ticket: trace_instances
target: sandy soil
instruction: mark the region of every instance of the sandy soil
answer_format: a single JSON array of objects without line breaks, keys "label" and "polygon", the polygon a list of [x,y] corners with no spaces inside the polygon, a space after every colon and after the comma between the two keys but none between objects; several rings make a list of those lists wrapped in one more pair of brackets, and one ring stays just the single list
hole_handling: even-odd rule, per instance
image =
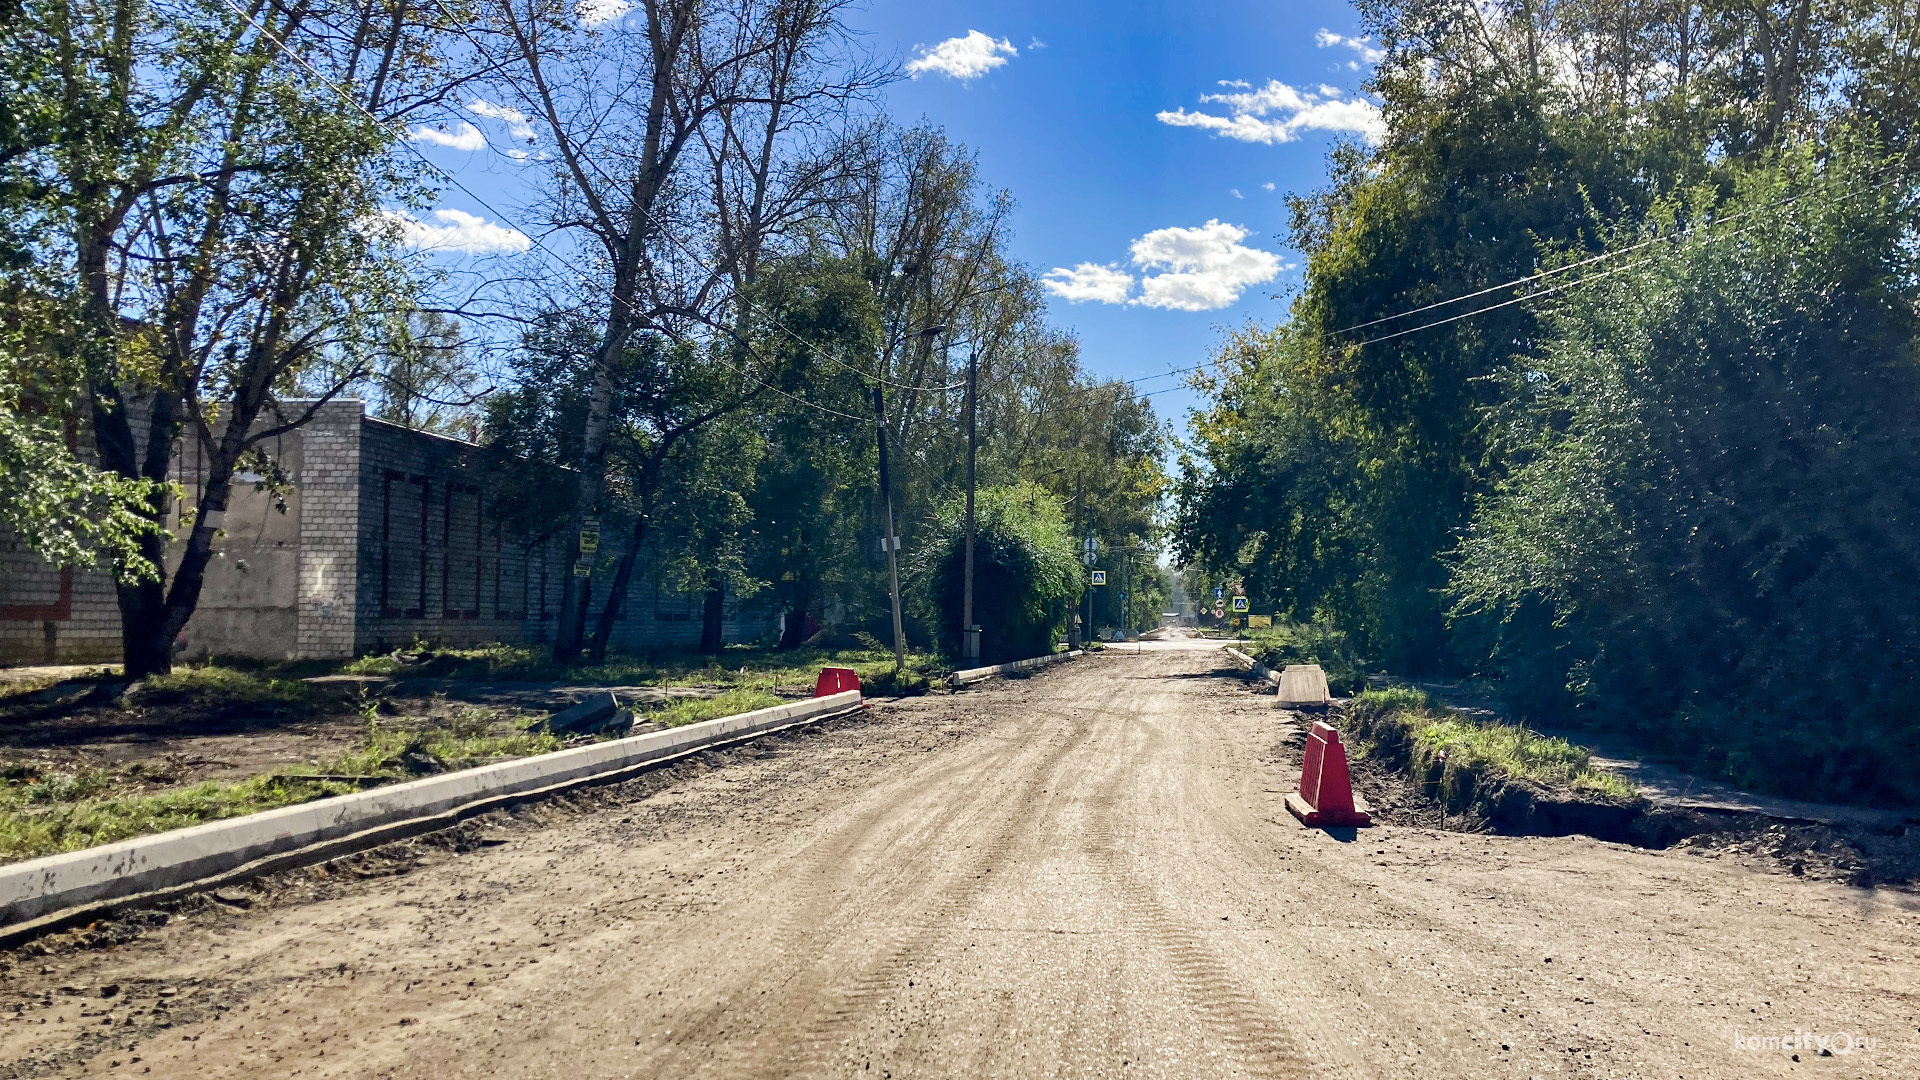
[{"label": "sandy soil", "polygon": [[[1024,680],[875,707],[868,716],[710,756],[626,785],[198,903],[118,946],[12,953],[0,984],[0,1075],[563,1077],[1374,1077],[1912,1077],[1920,1074],[1920,913],[1914,895],[1755,872],[1732,863],[1569,838],[1503,838],[1392,824],[1342,836],[1297,827],[1280,802],[1299,774],[1290,724],[1204,652],[1169,649],[1105,654]],[[1798,1030],[1876,1040],[1849,1053],[1736,1048],[1736,1039]]]}]

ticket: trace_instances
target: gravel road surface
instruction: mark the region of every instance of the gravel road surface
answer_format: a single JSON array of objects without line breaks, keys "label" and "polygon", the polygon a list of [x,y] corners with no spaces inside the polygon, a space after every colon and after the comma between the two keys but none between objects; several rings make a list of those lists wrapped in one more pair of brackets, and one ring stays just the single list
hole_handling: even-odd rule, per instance
[{"label": "gravel road surface", "polygon": [[[1298,827],[1281,804],[1298,777],[1298,728],[1233,677],[1217,650],[1171,646],[1081,660],[1028,679],[875,706],[863,717],[709,756],[574,800],[496,816],[445,838],[224,893],[114,947],[34,947],[0,958],[0,1076],[333,1077],[1263,1077],[1889,1077],[1920,1077],[1920,906],[1910,892],[1864,889],[1578,838],[1506,838],[1387,826],[1337,836]],[[1778,1046],[1797,1030],[1832,1037],[1841,1054]]]}]

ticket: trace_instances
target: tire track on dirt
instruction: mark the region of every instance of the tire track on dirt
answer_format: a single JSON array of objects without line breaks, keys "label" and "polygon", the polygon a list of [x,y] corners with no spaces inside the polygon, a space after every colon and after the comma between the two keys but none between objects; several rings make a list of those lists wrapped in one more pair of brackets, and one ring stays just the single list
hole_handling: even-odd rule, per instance
[{"label": "tire track on dirt", "polygon": [[1244,1072],[1265,1077],[1308,1078],[1308,1059],[1298,1044],[1285,1034],[1283,1018],[1247,988],[1198,929],[1193,911],[1178,912],[1159,899],[1155,882],[1126,856],[1119,819],[1138,819],[1156,809],[1141,764],[1164,758],[1169,737],[1164,727],[1138,715],[1127,718],[1126,732],[1141,738],[1143,743],[1116,757],[1126,763],[1101,778],[1087,800],[1082,849],[1107,884],[1108,891],[1125,914],[1127,926],[1139,933],[1168,964],[1178,995],[1188,1003],[1191,1014],[1214,1035],[1227,1054]]},{"label": "tire track on dirt", "polygon": [[[836,1060],[885,996],[905,983],[907,969],[959,930],[992,883],[989,876],[1005,867],[1030,830],[1034,816],[1028,811],[1084,739],[1093,722],[1082,709],[1078,717],[1047,711],[1028,714],[1027,736],[1066,723],[1066,736],[1052,739],[1044,750],[1028,745],[1011,754],[994,754],[991,762],[1016,777],[1014,790],[1001,795],[984,784],[971,785],[975,792],[968,807],[983,807],[979,822],[964,831],[956,827],[958,815],[946,815],[947,828],[930,834],[924,850],[945,854],[949,862],[955,849],[974,852],[964,866],[953,868],[937,886],[917,899],[911,919],[905,909],[891,914],[880,956],[851,977],[841,976],[791,1036],[780,1040],[795,1051],[772,1070],[776,1076],[812,1076],[849,1062]],[[975,841],[971,846],[935,843],[942,834]],[[948,798],[941,790],[927,788],[924,797]],[[982,831],[989,837],[984,845],[978,842]],[[1023,757],[1038,760],[1006,762]]]}]

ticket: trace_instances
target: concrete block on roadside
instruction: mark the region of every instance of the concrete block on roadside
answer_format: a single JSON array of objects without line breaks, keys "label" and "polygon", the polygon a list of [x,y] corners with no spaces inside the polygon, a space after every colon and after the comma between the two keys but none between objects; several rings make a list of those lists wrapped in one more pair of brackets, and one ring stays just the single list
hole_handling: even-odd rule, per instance
[{"label": "concrete block on roadside", "polygon": [[575,729],[578,734],[605,734],[623,736],[631,732],[634,722],[634,713],[627,709],[617,709],[603,719]]},{"label": "concrete block on roadside", "polygon": [[1324,705],[1330,701],[1329,686],[1323,669],[1317,664],[1287,665],[1280,674],[1276,706],[1281,707],[1308,705]]},{"label": "concrete block on roadside", "polygon": [[581,702],[546,719],[542,724],[546,730],[558,734],[582,734],[599,730],[613,720],[619,710],[617,699],[610,691],[591,695]]}]

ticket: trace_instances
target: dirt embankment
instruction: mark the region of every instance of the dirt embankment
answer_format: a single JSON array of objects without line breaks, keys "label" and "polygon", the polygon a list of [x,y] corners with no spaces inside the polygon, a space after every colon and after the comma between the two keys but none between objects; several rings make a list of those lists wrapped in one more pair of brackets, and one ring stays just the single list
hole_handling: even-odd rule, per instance
[{"label": "dirt embankment", "polygon": [[[1494,770],[1462,772],[1442,779],[1434,763],[1419,761],[1406,729],[1390,723],[1369,722],[1337,704],[1328,710],[1288,712],[1295,730],[1288,745],[1299,745],[1314,719],[1327,719],[1341,727],[1354,747],[1355,784],[1368,792],[1378,820],[1466,832],[1486,832],[1512,836],[1581,836],[1652,849],[1670,849],[1791,875],[1868,887],[1879,885],[1910,888],[1920,881],[1920,825],[1900,822],[1897,815],[1827,821],[1623,798],[1509,777]],[[1272,688],[1255,683],[1248,687],[1254,695],[1270,694]]]}]

